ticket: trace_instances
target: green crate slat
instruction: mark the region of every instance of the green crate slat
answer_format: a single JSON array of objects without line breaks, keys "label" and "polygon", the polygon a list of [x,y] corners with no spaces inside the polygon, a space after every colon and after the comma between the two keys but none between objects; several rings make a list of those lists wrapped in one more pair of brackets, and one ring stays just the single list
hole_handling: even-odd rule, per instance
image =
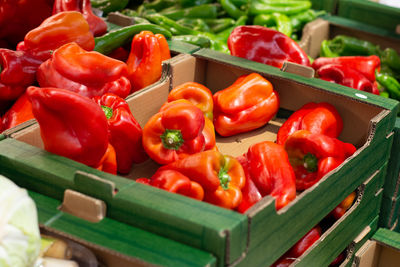
[{"label": "green crate slat", "polygon": [[338,6],[338,14],[339,16],[347,18],[371,25],[388,30],[394,33],[396,31],[396,27],[400,24],[400,8],[391,7],[391,6],[380,4],[372,1],[358,0],[340,0]]},{"label": "green crate slat", "polygon": [[338,6],[338,0],[322,0],[324,1],[318,0],[311,0],[312,4],[312,8],[315,9],[324,10],[332,14],[336,14],[337,4]]},{"label": "green crate slat", "polygon": [[372,240],[374,240],[384,244],[391,247],[398,249],[400,249],[400,233],[397,233],[383,228],[379,228],[373,236],[372,235]]},{"label": "green crate slat", "polygon": [[[387,164],[380,169],[380,172],[366,186],[359,206],[345,217],[342,222],[337,222],[333,230],[326,235],[321,237],[322,240],[317,242],[313,248],[296,261],[296,266],[328,266],[357,236],[365,227],[369,226],[372,221],[378,216],[382,198],[381,185],[385,177]],[[369,233],[374,233],[378,225],[376,223]],[[377,195],[377,188],[379,193]]]}]

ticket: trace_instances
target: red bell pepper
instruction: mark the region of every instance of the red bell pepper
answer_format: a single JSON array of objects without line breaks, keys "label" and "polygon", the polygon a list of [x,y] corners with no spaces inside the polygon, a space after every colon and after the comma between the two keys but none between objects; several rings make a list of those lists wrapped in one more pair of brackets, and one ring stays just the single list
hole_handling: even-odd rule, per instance
[{"label": "red bell pepper", "polygon": [[320,133],[334,138],[338,137],[343,127],[343,122],[341,117],[335,107],[328,103],[324,102],[319,103],[315,103],[311,102],[311,103],[306,104],[292,114],[283,124],[279,129],[277,136],[277,143],[283,145],[288,137],[288,136],[298,130],[307,130],[314,133]]},{"label": "red bell pepper", "polygon": [[266,124],[277,112],[279,108],[279,98],[271,83],[256,72],[248,75],[240,77],[229,87],[214,94],[214,123],[215,129],[221,136],[229,136],[253,130]]},{"label": "red bell pepper", "polygon": [[91,98],[95,96],[100,96],[106,93],[113,93],[124,99],[129,93],[131,88],[130,83],[127,77],[127,67],[125,63],[111,58],[94,51],[88,52],[75,43],[69,43],[54,51],[51,58],[42,64],[39,68],[37,74],[37,79],[41,87],[54,87],[66,89],[80,94],[87,97]]},{"label": "red bell pepper", "polygon": [[229,209],[234,209],[239,205],[242,200],[242,195],[241,190],[245,183],[245,175],[242,167],[238,160],[230,156],[224,155],[217,151],[213,151],[209,150],[191,155],[161,167],[158,171],[172,170],[178,172],[201,185],[204,190],[204,201]]},{"label": "red bell pepper", "polygon": [[21,95],[25,92],[26,88],[31,85],[35,82],[36,72],[38,68],[42,61],[38,60],[33,57],[28,53],[23,51],[14,51],[6,49],[0,49],[0,101],[9,101],[17,99]]},{"label": "red bell pepper", "polygon": [[12,0],[0,0],[0,41],[6,41],[7,45],[2,44],[0,47],[15,47],[17,43],[22,40],[27,32],[36,27],[45,19],[51,15],[52,12],[53,0],[18,1]]},{"label": "red bell pepper", "polygon": [[313,228],[302,237],[296,244],[271,266],[272,267],[283,267],[288,266],[292,263],[298,258],[306,252],[308,248],[312,246],[321,236],[321,227],[317,226]]},{"label": "red bell pepper", "polygon": [[129,173],[133,163],[140,163],[145,161],[148,157],[144,151],[142,144],[142,128],[132,114],[126,101],[114,94],[107,93],[102,96],[98,96],[93,98],[96,103],[101,106],[105,113],[107,118],[109,133],[109,141],[115,149],[116,153],[118,172],[123,173]]},{"label": "red bell pepper", "polygon": [[105,34],[107,31],[107,25],[104,20],[97,16],[92,12],[91,4],[90,0],[55,0],[53,7],[53,15],[65,11],[76,11],[82,13],[89,25],[90,29],[94,36],[99,36]]},{"label": "red bell pepper", "polygon": [[84,49],[89,51],[93,50],[95,43],[93,35],[89,29],[89,25],[81,13],[73,11],[59,13],[48,18],[41,23],[41,25],[27,33],[23,42],[18,43],[17,50],[30,51],[28,52],[40,60],[45,61],[50,58],[54,50],[65,44],[72,42],[75,42]]},{"label": "red bell pepper", "polygon": [[133,37],[131,45],[131,51],[127,62],[129,75],[132,86],[132,92],[139,90],[155,82],[160,79],[162,71],[162,61],[170,58],[170,53],[168,44],[165,38],[162,34],[154,34],[149,31],[143,31]]},{"label": "red bell pepper", "polygon": [[[204,137],[205,141],[205,145],[204,150],[217,150],[216,143],[215,134],[215,130],[213,122],[205,115],[204,111],[203,110],[205,122],[202,134]],[[192,101],[178,97],[177,100],[174,100],[170,102],[166,102],[161,108],[161,111],[166,106],[171,105],[168,103],[180,103],[178,102],[190,104],[195,104],[195,101],[192,100]],[[200,109],[202,108],[198,105],[195,105]]]},{"label": "red bell pepper", "polygon": [[304,190],[310,187],[316,183],[326,174],[341,164],[345,159],[353,154],[357,150],[352,144],[342,142],[337,139],[322,134],[312,133],[306,130],[299,130],[288,137],[285,143],[285,149],[288,154],[290,162],[294,170],[296,177],[296,190]]},{"label": "red bell pepper", "polygon": [[244,58],[280,68],[282,67],[285,61],[292,62],[310,67],[310,63],[307,55],[296,42],[284,34],[275,30],[266,27],[255,25],[247,25],[245,26],[237,26],[231,33],[228,40],[228,47],[232,55]]},{"label": "red bell pepper", "polygon": [[379,91],[376,85],[365,77],[362,73],[350,67],[345,65],[335,64],[329,64],[323,66],[317,70],[317,74],[320,79],[339,84],[359,90],[379,95]]},{"label": "red bell pepper", "polygon": [[176,101],[165,104],[158,113],[152,116],[143,128],[143,146],[148,155],[155,161],[161,164],[167,164],[195,153],[203,151],[205,146],[205,138],[203,134],[203,130],[205,123],[204,115],[199,108],[190,103],[181,101]]},{"label": "red bell pepper", "polygon": [[208,88],[201,84],[194,82],[187,82],[180,85],[171,90],[168,96],[168,102],[174,101],[180,99],[185,99],[189,101],[203,111],[204,115],[211,120],[213,119],[213,96],[211,92]]},{"label": "red bell pepper", "polygon": [[289,161],[288,156],[283,146],[269,141],[265,141],[250,146],[248,152],[242,156],[239,160],[245,170],[246,176],[246,185],[243,191],[243,200],[238,209],[239,212],[243,213],[249,208],[263,197],[267,195],[270,195],[276,199],[275,204],[276,209],[279,210],[291,202],[296,196],[295,175]]},{"label": "red bell pepper", "polygon": [[201,201],[204,197],[204,191],[200,184],[196,182],[190,180],[188,177],[177,171],[171,170],[158,170],[150,179],[144,178],[140,178],[135,181],[137,182],[150,185],[170,192],[179,194],[187,196]]},{"label": "red bell pepper", "polygon": [[40,126],[41,136],[46,150],[52,153],[63,156],[93,167],[98,167],[108,147],[108,129],[107,120],[102,109],[92,100],[70,91],[56,88],[40,88],[32,86],[27,89],[28,98],[32,103],[33,113]]},{"label": "red bell pepper", "polygon": [[31,102],[30,102],[26,93],[24,93],[24,94],[20,96],[10,109],[3,115],[2,120],[3,127],[3,131],[11,128],[31,119],[34,119],[34,115],[33,115]]},{"label": "red bell pepper", "polygon": [[356,192],[353,192],[345,198],[330,214],[332,216],[337,220],[339,220],[346,212],[352,205],[356,197]]},{"label": "red bell pepper", "polygon": [[313,63],[312,62],[312,67],[316,70],[326,65],[333,64],[337,64],[344,65],[360,72],[369,80],[374,83],[375,79],[375,71],[380,69],[380,61],[379,57],[375,55],[369,56],[348,56],[338,57],[332,58],[322,57],[315,59]]},{"label": "red bell pepper", "polygon": [[113,174],[117,174],[117,161],[116,152],[112,145],[109,143],[106,151],[96,168],[102,171]]}]

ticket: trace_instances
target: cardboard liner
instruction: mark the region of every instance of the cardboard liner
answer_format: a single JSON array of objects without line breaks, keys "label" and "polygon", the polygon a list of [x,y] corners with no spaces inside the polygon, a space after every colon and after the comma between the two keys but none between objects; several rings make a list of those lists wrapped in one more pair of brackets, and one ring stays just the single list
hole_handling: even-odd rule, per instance
[{"label": "cardboard liner", "polygon": [[394,37],[390,35],[385,35],[383,30],[372,27],[346,19],[328,15],[321,18],[319,18],[305,25],[303,32],[302,38],[299,44],[306,53],[313,58],[319,56],[321,44],[323,40],[329,40],[338,35],[346,35],[368,41],[380,46],[381,49],[389,47],[393,48],[400,52],[400,36]]},{"label": "cardboard liner", "polygon": [[[247,211],[245,215],[133,182],[137,177],[150,177],[159,166],[150,160],[139,166],[133,166],[131,173],[127,175],[131,180],[106,174],[70,160],[40,152],[35,148],[29,147],[29,151],[19,153],[3,152],[20,164],[29,164],[37,177],[28,183],[34,184],[36,189],[42,190],[59,198],[58,194],[50,192],[50,185],[57,184],[57,190],[63,190],[68,185],[77,191],[105,201],[107,205],[107,215],[114,219],[139,227],[214,254],[218,259],[218,265],[250,266],[271,264],[310,229],[387,161],[387,150],[391,147],[392,137],[388,135],[393,129],[395,115],[393,111],[398,105],[395,101],[380,102],[380,98],[372,95],[336,85],[283,72],[276,68],[204,49],[197,52],[193,56],[181,54],[173,58],[164,68],[165,72],[159,82],[127,98],[128,103],[134,115],[142,127],[166,100],[169,92],[172,88],[185,82],[193,81],[201,83],[214,92],[228,87],[241,75],[258,72],[272,83],[280,98],[281,110],[292,112],[309,102],[328,102],[334,105],[343,119],[344,127],[339,139],[343,141],[353,143],[358,149],[356,153],[312,187],[302,193],[286,207],[276,212],[274,198],[267,196]],[[266,140],[275,141],[277,132],[286,117],[280,117],[279,113],[266,126],[250,132],[226,138],[217,137],[217,146],[222,153],[234,156],[242,155],[251,144]],[[34,126],[13,134],[13,138],[37,147],[42,147],[38,126]],[[0,141],[0,165],[21,183],[26,183],[20,176],[12,173],[19,168],[8,169],[7,162],[1,155],[1,147],[24,148],[18,142],[12,140],[8,142]],[[47,161],[56,163],[58,167],[63,169],[63,174],[56,168],[50,168],[52,180],[46,173],[46,167],[38,169],[41,165],[46,166]],[[80,175],[82,180],[78,184],[76,178],[76,169],[94,175],[100,179],[91,179],[89,175]],[[104,180],[109,180],[115,183],[115,191]],[[47,185],[49,192],[41,188]],[[318,86],[326,86],[323,90]]]}]

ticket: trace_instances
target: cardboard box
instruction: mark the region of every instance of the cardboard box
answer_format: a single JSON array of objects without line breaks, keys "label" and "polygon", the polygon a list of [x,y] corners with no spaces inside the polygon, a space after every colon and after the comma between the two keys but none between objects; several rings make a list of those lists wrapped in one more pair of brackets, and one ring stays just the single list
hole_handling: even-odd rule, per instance
[{"label": "cardboard box", "polygon": [[386,173],[387,163],[380,170],[375,173],[360,186],[357,190],[357,197],[356,201],[351,208],[347,211],[345,215],[337,221],[324,233],[319,240],[312,245],[303,255],[294,262],[291,266],[328,266],[341,252],[345,250],[354,239],[360,234],[361,230],[368,229],[368,233],[373,233],[377,228],[378,224],[376,219],[380,209],[383,191],[382,186]]},{"label": "cardboard box", "polygon": [[356,253],[355,256],[353,266],[358,267],[392,267],[399,266],[400,260],[400,234],[386,229],[380,228],[372,237],[372,239],[367,241]]},{"label": "cardboard box", "polygon": [[[95,254],[98,261],[107,267],[133,266],[216,266],[216,259],[211,254],[168,239],[145,231],[116,221],[108,218],[103,218],[97,222],[91,222],[74,216],[68,213],[60,211],[65,204],[57,200],[29,190],[29,194],[34,201],[38,210],[38,216],[41,232],[47,234],[76,242],[88,248]],[[78,197],[79,204],[72,207],[77,211],[87,211],[88,202],[82,203],[82,195],[76,192],[69,198]]]},{"label": "cardboard box", "polygon": [[[142,126],[160,107],[166,99],[170,89],[187,81],[196,81],[202,83],[214,91],[222,89],[234,82],[240,75],[257,71],[270,80],[280,97],[282,110],[294,111],[306,103],[313,101],[319,102],[326,101],[336,106],[344,121],[344,130],[339,139],[355,144],[358,149],[356,153],[314,186],[302,193],[289,205],[276,213],[274,199],[268,196],[254,206],[245,215],[140,184],[123,177],[110,175],[65,158],[43,151],[38,127],[35,125],[15,133],[0,143],[0,167],[3,173],[20,185],[57,199],[62,199],[64,191],[69,188],[104,201],[107,207],[107,217],[135,226],[211,253],[218,259],[218,266],[229,265],[250,266],[271,264],[277,259],[346,197],[386,163],[392,142],[392,132],[398,103],[389,99],[384,101],[380,97],[338,85],[283,72],[273,67],[205,49],[201,49],[192,56],[181,54],[167,65],[168,72],[160,83],[134,94],[127,100],[135,116]],[[261,140],[275,140],[278,129],[284,118],[277,117],[263,128],[244,134],[228,138],[217,138],[218,146],[221,152],[237,156],[247,151],[248,146]],[[127,178],[149,177],[158,167],[150,161],[134,167]]]},{"label": "cardboard box", "polygon": [[352,20],[335,16],[326,15],[321,18],[315,20],[307,24],[303,29],[303,35],[299,44],[308,55],[314,58],[318,56],[320,51],[321,43],[324,40],[331,39],[338,35],[346,35],[368,41],[380,46],[383,49],[389,47],[393,48],[400,52],[400,36],[387,31]]},{"label": "cardboard box", "polygon": [[390,6],[378,3],[378,1],[375,2],[362,0],[340,0],[339,3],[338,14],[339,16],[347,18],[384,29],[394,34],[400,35],[400,8],[397,8]]}]

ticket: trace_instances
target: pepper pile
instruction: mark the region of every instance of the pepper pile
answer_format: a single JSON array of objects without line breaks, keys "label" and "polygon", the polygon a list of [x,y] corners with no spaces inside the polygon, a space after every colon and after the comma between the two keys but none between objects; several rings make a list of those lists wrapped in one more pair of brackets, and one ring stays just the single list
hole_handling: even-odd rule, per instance
[{"label": "pepper pile", "polygon": [[[343,123],[338,111],[329,103],[308,103],[290,116],[278,131],[277,142],[265,141],[251,145],[246,153],[236,159],[230,156],[220,154],[215,144],[215,130],[221,137],[230,136],[254,130],[266,124],[279,110],[279,98],[270,82],[258,74],[253,73],[239,77],[231,86],[212,94],[210,90],[201,84],[190,82],[181,85],[173,89],[168,96],[168,102],[163,105],[158,113],[151,117],[143,128],[143,147],[151,159],[162,165],[151,178],[139,178],[137,182],[153,186],[244,213],[265,196],[270,195],[276,199],[275,204],[277,210],[287,206],[296,196],[296,192],[308,189],[329,172],[338,166],[356,150],[354,146],[336,139],[342,131]],[[344,210],[340,206],[335,214],[340,214]]]},{"label": "pepper pile", "polygon": [[[124,36],[127,40],[131,40],[131,52],[127,51],[125,62],[118,60],[91,50],[98,48],[108,48],[115,44],[115,32],[97,39],[94,38],[93,32],[104,32],[104,27],[100,27],[104,21],[92,13],[89,1],[68,1],[56,0],[54,4],[54,15],[47,18],[37,27],[29,31],[17,46],[16,51],[7,49],[0,49],[0,113],[0,132],[8,129],[33,118],[32,107],[25,92],[28,86],[35,85],[42,87],[63,88],[90,98],[108,93],[112,93],[124,98],[130,94],[155,82],[161,77],[161,62],[171,57],[166,39],[161,33],[171,34],[156,25],[136,25],[124,30]],[[154,34],[147,30],[154,30]]]},{"label": "pepper pile", "polygon": [[[335,76],[338,83],[342,84],[347,83],[340,76],[349,77],[354,85],[353,88],[370,92],[372,87],[372,93],[379,94],[382,96],[400,100],[400,57],[396,50],[392,48],[381,49],[376,45],[370,42],[347,36],[340,35],[331,40],[326,40],[322,42],[320,55],[326,59],[317,59],[313,67],[317,69],[328,63],[347,65],[348,68],[339,67],[340,69],[336,66],[327,71],[317,71],[322,79],[334,80],[333,76]],[[353,73],[355,69],[360,73]],[[353,71],[349,70],[351,67]],[[324,68],[329,69],[329,67]]]},{"label": "pepper pile", "polygon": [[[304,25],[326,12],[323,11],[317,12],[311,9],[311,2],[306,0],[302,1],[256,0],[220,0],[216,1],[212,0],[190,1],[154,0],[156,1],[146,1],[135,10],[131,9],[125,9],[121,11],[122,14],[133,17],[135,22],[140,23],[153,23],[161,26],[170,31],[173,35],[172,39],[191,43],[203,47],[209,47],[215,50],[228,53],[228,49],[226,43],[229,35],[235,27],[242,25],[251,24],[265,26],[283,33],[293,39],[298,40]],[[91,1],[95,3],[98,1]]]}]

